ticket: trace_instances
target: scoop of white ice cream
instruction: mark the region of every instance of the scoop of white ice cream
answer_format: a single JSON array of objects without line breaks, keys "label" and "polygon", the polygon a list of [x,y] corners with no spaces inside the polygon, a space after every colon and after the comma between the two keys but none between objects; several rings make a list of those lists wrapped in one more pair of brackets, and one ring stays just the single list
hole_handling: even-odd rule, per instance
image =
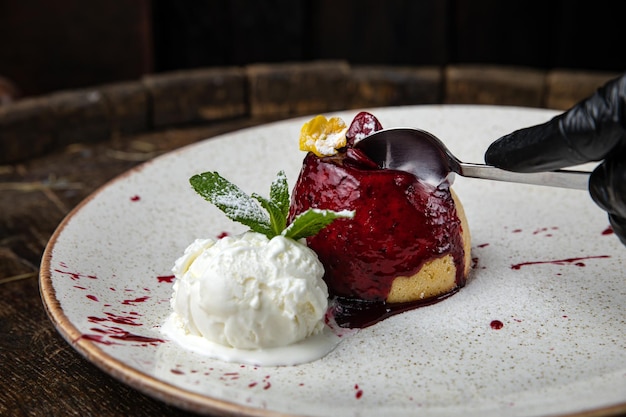
[{"label": "scoop of white ice cream", "polygon": [[173,271],[176,277],[171,305],[188,333],[200,336],[219,344],[240,349],[254,349],[284,346],[297,342],[323,329],[328,300],[328,289],[322,278],[324,270],[315,253],[304,245],[282,236],[269,239],[262,234],[248,232],[238,236],[225,237],[216,241],[209,239],[198,239],[190,245],[176,262]]}]

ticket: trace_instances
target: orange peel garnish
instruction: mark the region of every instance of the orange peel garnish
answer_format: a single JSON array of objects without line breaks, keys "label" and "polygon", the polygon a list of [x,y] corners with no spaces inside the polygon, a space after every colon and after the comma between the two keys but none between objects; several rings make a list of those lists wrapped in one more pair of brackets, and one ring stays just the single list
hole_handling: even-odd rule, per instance
[{"label": "orange peel garnish", "polygon": [[329,119],[322,115],[318,115],[303,125],[301,129],[299,141],[300,150],[308,152],[309,151],[315,153],[318,157],[329,156],[336,154],[338,149],[345,147],[347,143],[346,134],[348,128],[344,121],[338,117],[332,117]]}]

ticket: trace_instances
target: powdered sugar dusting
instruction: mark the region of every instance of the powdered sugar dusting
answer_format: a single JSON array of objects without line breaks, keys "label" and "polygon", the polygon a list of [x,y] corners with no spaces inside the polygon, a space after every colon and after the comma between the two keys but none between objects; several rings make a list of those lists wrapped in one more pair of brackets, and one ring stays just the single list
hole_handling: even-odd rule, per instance
[{"label": "powdered sugar dusting", "polygon": [[221,208],[228,217],[232,219],[243,218],[252,219],[259,223],[265,223],[269,222],[269,215],[257,204],[255,200],[248,198],[242,198],[241,193],[233,190],[221,190],[214,193],[213,200],[214,204]]},{"label": "powdered sugar dusting", "polygon": [[[359,141],[363,139],[376,130],[376,125],[374,120],[367,121],[369,122],[363,124],[362,129],[362,130],[358,132],[355,136],[355,144],[359,142]],[[370,132],[368,133],[365,132]]]},{"label": "powdered sugar dusting", "polygon": [[307,139],[307,147],[315,149],[318,155],[327,156],[335,155],[338,151],[338,150],[346,145],[346,137],[347,127],[340,131],[328,134],[324,133],[315,133],[310,135]]},{"label": "powdered sugar dusting", "polygon": [[343,210],[339,211],[325,210],[316,208],[312,208],[311,210],[316,213],[318,213],[325,216],[332,214],[333,214],[339,217],[352,218],[353,218],[355,214],[355,210]]}]

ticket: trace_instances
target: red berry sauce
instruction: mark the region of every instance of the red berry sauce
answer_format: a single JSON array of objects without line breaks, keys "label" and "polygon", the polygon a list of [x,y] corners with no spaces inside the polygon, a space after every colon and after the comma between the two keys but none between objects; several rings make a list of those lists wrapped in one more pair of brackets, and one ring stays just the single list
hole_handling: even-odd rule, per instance
[{"label": "red berry sauce", "polygon": [[490,327],[495,330],[499,330],[503,328],[504,326],[503,322],[499,320],[492,320],[490,323]]},{"label": "red berry sauce", "polygon": [[[411,276],[418,272],[425,263],[449,254],[453,257],[457,273],[456,277],[457,289],[465,284],[464,269],[464,253],[461,226],[449,188],[436,188],[421,182],[413,175],[402,171],[381,169],[361,152],[349,147],[344,151],[329,157],[319,157],[312,153],[307,154],[293,193],[289,221],[309,208],[356,211],[354,218],[337,220],[314,236],[307,238],[307,245],[316,252],[325,269],[325,278],[331,295],[335,297],[334,306],[335,319],[341,327],[366,327],[391,315],[422,305],[432,303],[446,297],[403,304],[385,303],[394,279],[398,276]],[[381,127],[370,121],[362,125]],[[367,118],[361,114],[361,121]]]}]

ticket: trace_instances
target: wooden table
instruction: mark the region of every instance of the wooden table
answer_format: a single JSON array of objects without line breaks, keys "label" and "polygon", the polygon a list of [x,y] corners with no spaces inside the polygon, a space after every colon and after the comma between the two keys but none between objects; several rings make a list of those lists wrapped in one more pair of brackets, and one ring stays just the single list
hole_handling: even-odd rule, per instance
[{"label": "wooden table", "polygon": [[0,415],[5,416],[156,416],[160,415],[184,416],[189,414],[146,396],[110,377],[81,356],[59,335],[47,316],[39,294],[38,275],[41,256],[49,238],[64,216],[84,198],[112,178],[150,158],[179,147],[221,133],[261,123],[267,120],[242,119],[210,126],[173,130],[141,135],[95,144],[73,145],[43,157],[12,165],[0,166]]}]

